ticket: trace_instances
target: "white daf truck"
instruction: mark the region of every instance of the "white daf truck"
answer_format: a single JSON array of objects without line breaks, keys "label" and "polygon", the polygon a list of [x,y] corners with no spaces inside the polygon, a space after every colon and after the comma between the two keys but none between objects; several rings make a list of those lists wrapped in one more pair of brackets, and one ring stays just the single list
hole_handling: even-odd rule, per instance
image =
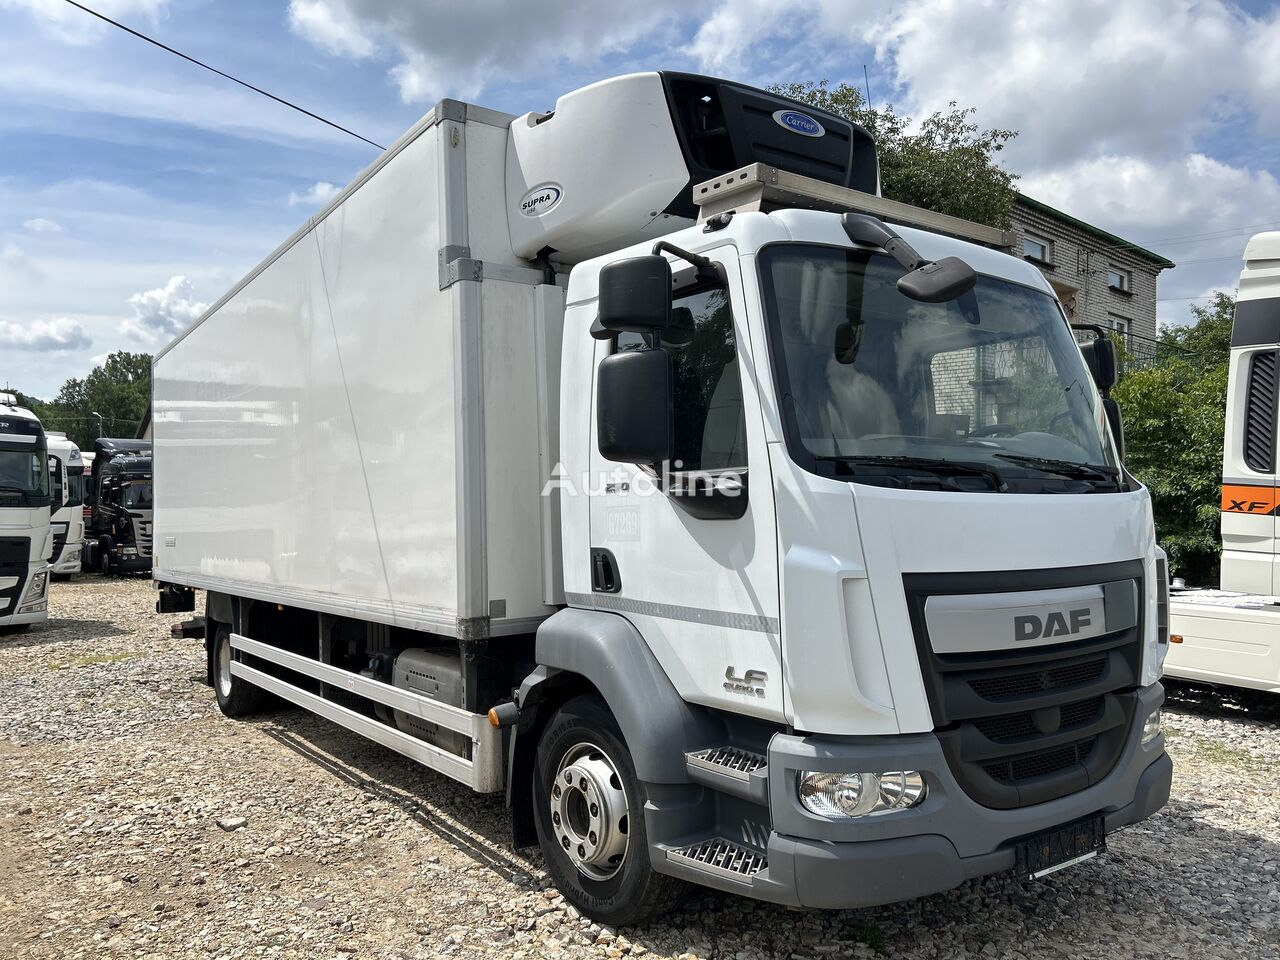
[{"label": "white daf truck", "polygon": [[540,843],[550,874],[574,906],[605,923],[635,922],[671,903],[687,881],[790,905],[849,908],[923,895],[998,870],[1037,876],[1096,855],[1110,831],[1145,818],[1166,802],[1172,773],[1160,730],[1163,582],[1148,493],[1121,468],[1110,344],[1078,346],[1050,287],[1034,266],[1004,252],[1005,233],[880,199],[874,141],[854,124],[749,87],[703,77],[651,72],[608,80],[561,97],[554,111],[516,117],[446,99],[154,360],[154,571],[162,612],[194,608],[193,588],[205,589],[210,680],[224,714],[241,716],[272,693],[483,792],[506,791],[517,844]]},{"label": "white daf truck", "polygon": [[1280,377],[1280,231],[1255,235],[1246,246],[1232,331],[1224,438],[1221,522],[1223,548],[1219,589],[1179,589],[1171,596],[1171,641],[1165,671],[1172,677],[1244,687],[1280,693],[1280,560],[1277,556],[1277,506],[1280,502],[1276,457]]},{"label": "white daf truck", "polygon": [[48,562],[52,551],[51,516],[51,472],[46,438],[39,419],[30,411],[18,406],[16,396],[0,392],[0,632],[28,629],[31,624],[46,620],[49,578]]},{"label": "white daf truck", "polygon": [[83,514],[85,465],[78,446],[67,438],[65,432],[46,431],[46,440],[48,445],[52,487],[51,492],[51,510],[52,550],[49,563],[51,577],[55,580],[65,580],[80,572],[85,526]]}]

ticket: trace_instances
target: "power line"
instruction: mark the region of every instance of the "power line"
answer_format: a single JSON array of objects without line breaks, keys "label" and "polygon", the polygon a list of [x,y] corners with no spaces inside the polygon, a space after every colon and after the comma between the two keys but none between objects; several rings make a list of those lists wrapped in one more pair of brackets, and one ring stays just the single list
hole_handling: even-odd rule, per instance
[{"label": "power line", "polygon": [[71,5],[111,25],[176,56],[255,92],[366,143],[380,150],[385,150],[383,146],[355,132],[289,101],[268,92],[256,86],[220,70],[125,25],[74,0],[64,0]]}]

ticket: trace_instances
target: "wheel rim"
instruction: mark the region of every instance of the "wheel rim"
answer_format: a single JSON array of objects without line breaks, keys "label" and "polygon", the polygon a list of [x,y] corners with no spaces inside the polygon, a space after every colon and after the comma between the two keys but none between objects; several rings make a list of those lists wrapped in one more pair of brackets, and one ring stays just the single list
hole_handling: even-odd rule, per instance
[{"label": "wheel rim", "polygon": [[225,635],[220,635],[217,649],[216,672],[216,680],[218,691],[224,699],[230,697],[232,679],[230,666],[231,662],[231,649],[229,638]]},{"label": "wheel rim", "polygon": [[550,791],[551,824],[556,841],[583,875],[597,881],[610,879],[621,869],[629,846],[628,802],[617,767],[606,753],[595,744],[581,743],[566,751],[559,764]]}]

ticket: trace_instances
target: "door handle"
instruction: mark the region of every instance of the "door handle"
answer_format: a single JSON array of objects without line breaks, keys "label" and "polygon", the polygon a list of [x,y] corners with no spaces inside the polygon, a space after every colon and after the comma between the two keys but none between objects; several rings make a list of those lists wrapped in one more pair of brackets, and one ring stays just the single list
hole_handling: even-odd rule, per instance
[{"label": "door handle", "polygon": [[610,550],[603,548],[591,548],[591,580],[593,592],[612,593],[618,593],[621,589],[621,582],[616,560]]}]

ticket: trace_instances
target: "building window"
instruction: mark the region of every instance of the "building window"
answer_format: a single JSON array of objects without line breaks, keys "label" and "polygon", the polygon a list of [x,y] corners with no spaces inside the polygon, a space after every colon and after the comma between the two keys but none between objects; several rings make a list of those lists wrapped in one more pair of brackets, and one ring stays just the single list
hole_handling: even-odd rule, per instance
[{"label": "building window", "polygon": [[1109,315],[1109,325],[1112,330],[1118,334],[1123,341],[1128,342],[1131,331],[1131,320],[1127,318],[1114,315]]},{"label": "building window", "polygon": [[1023,236],[1022,245],[1024,258],[1043,263],[1051,263],[1051,250],[1049,241],[1029,234]]},{"label": "building window", "polygon": [[1130,271],[1116,268],[1110,268],[1107,275],[1108,285],[1110,288],[1127,293],[1131,293],[1131,275]]}]

